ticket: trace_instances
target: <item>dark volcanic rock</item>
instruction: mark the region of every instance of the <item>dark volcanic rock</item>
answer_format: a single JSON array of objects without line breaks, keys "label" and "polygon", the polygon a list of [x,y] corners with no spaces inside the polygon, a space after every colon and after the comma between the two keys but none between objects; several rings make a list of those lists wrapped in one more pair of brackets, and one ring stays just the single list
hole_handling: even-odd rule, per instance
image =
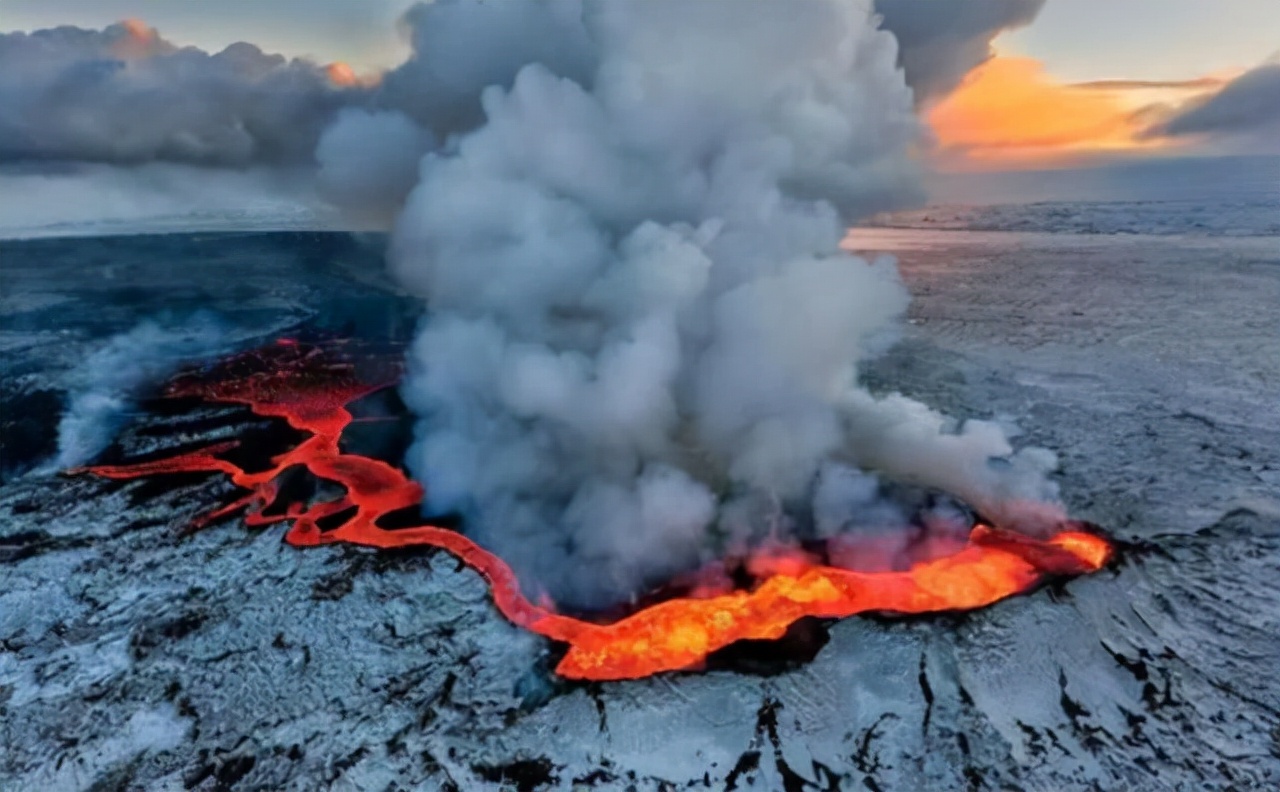
[{"label": "dark volcanic rock", "polygon": [[48,389],[23,390],[21,386],[6,382],[0,384],[0,483],[29,470],[56,453],[56,428],[63,409],[63,400],[57,391]]}]

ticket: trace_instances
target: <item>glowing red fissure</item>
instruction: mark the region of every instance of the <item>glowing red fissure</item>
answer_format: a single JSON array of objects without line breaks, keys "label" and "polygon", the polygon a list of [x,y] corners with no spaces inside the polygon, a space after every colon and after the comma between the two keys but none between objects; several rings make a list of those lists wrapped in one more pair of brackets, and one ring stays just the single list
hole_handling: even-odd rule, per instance
[{"label": "glowing red fissure", "polygon": [[[248,526],[289,522],[285,540],[294,547],[346,543],[385,549],[428,545],[446,550],[487,579],[496,608],[513,624],[570,646],[555,671],[564,677],[597,680],[637,678],[664,671],[697,668],[711,652],[743,639],[780,639],[791,624],[804,617],[839,618],[870,610],[908,614],[978,608],[1026,590],[1051,575],[1076,575],[1098,570],[1112,554],[1108,541],[1087,532],[1066,530],[1045,541],[981,525],[974,527],[965,546],[953,554],[917,563],[903,571],[852,571],[791,557],[785,564],[762,564],[773,571],[753,590],[703,592],[702,596],[669,599],[605,625],[556,613],[550,604],[534,604],[523,593],[513,570],[501,559],[454,530],[428,525],[391,529],[377,526],[379,517],[421,503],[424,490],[401,471],[383,461],[341,451],[338,440],[353,418],[346,406],[386,386],[359,382],[351,367],[324,362],[320,352],[286,341],[256,354],[268,369],[206,381],[177,381],[167,395],[200,397],[208,401],[246,404],[256,415],[281,418],[309,437],[271,461],[269,469],[251,473],[220,456],[238,445],[232,440],[199,451],[132,465],[90,467],[74,470],[118,480],[185,472],[222,472],[248,494],[195,520],[194,529],[244,509]],[[263,514],[279,497],[278,477],[288,468],[301,465],[316,476],[345,486],[345,496],[315,504],[290,503],[281,515]],[[336,528],[322,531],[320,521],[351,510],[351,514]]]}]

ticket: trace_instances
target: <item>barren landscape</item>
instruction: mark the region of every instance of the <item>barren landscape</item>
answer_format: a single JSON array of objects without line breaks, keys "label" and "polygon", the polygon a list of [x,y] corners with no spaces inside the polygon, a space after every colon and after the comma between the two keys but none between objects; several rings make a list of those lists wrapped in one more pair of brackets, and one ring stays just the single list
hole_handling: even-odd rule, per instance
[{"label": "barren landscape", "polygon": [[[686,789],[1253,789],[1280,784],[1280,582],[1280,339],[1273,314],[1280,303],[1280,250],[1274,237],[1205,237],[867,229],[853,232],[847,247],[894,253],[914,299],[901,341],[862,373],[873,392],[903,391],[953,415],[1016,422],[1025,442],[1060,454],[1059,484],[1072,516],[1101,525],[1119,545],[1119,557],[1105,570],[970,613],[900,619],[854,618],[813,627],[830,635],[812,659],[750,663],[616,683],[566,684],[549,672],[547,643],[508,624],[493,610],[484,581],[441,552],[287,547],[278,529],[248,530],[235,519],[184,537],[187,520],[230,496],[231,485],[215,476],[119,483],[46,471],[70,370],[103,338],[184,301],[227,318],[233,344],[263,343],[301,328],[401,343],[412,330],[416,303],[395,298],[381,273],[379,247],[339,235],[273,234],[131,237],[4,242],[6,280],[0,322],[6,479],[0,491],[0,743],[0,789]],[[139,408],[106,454],[109,459],[152,453],[163,445],[240,435],[263,422],[234,407],[175,414]],[[87,260],[112,279],[87,281],[71,274]]]}]

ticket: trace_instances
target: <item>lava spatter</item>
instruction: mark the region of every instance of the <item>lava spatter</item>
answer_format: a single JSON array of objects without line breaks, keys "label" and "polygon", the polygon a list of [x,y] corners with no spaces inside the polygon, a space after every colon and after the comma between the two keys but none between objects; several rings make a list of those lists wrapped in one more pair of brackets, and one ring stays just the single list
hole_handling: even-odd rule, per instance
[{"label": "lava spatter", "polygon": [[[555,670],[566,678],[597,680],[638,678],[666,671],[697,668],[711,653],[740,640],[780,639],[791,624],[804,617],[839,618],[870,611],[910,614],[978,608],[1026,590],[1050,576],[1084,574],[1101,568],[1112,552],[1106,540],[1082,530],[1064,530],[1045,541],[982,525],[975,526],[960,550],[895,571],[854,571],[795,556],[775,565],[760,557],[754,567],[770,571],[749,590],[709,589],[656,603],[612,623],[600,624],[558,613],[550,603],[534,603],[524,593],[512,568],[458,531],[427,524],[393,529],[378,525],[382,517],[421,504],[424,490],[394,466],[378,459],[342,451],[339,440],[353,418],[348,405],[395,382],[395,375],[365,380],[350,361],[338,360],[320,348],[284,340],[271,347],[232,358],[204,373],[177,378],[165,391],[168,396],[247,405],[256,415],[283,419],[307,437],[290,450],[271,458],[267,469],[251,472],[224,457],[239,445],[233,440],[192,452],[138,464],[96,466],[71,470],[119,480],[173,473],[222,472],[247,494],[195,520],[194,529],[242,510],[249,526],[289,522],[285,540],[294,547],[344,543],[380,548],[431,546],[450,552],[487,579],[496,608],[512,623],[570,647]],[[295,465],[345,488],[343,496],[316,503],[285,503],[280,513],[266,514],[280,497],[280,475]],[[321,526],[342,517],[338,526],[327,531]]]}]

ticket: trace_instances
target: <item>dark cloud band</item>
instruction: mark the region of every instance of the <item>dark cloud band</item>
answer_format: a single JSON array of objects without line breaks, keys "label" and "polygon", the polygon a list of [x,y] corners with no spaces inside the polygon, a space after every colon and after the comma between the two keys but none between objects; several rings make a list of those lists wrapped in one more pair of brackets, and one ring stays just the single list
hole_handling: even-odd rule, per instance
[{"label": "dark cloud band", "polygon": [[883,18],[882,26],[898,38],[900,50],[899,62],[905,71],[907,82],[914,90],[918,102],[936,98],[953,90],[968,72],[992,57],[991,40],[1002,31],[1026,25],[1033,21],[1047,0],[965,0],[961,2],[938,2],[934,0],[876,0],[875,9]]},{"label": "dark cloud band", "polygon": [[1148,131],[1148,135],[1157,136],[1213,135],[1226,137],[1247,136],[1273,133],[1280,139],[1280,62],[1268,62],[1249,71],[1225,85],[1221,90],[1204,100],[1192,102]]},{"label": "dark cloud band", "polygon": [[0,163],[31,161],[71,161],[124,164],[159,161],[223,167],[309,163],[320,134],[339,108],[359,99],[360,90],[334,85],[321,65],[265,53],[250,43],[236,43],[213,55],[192,47],[179,48],[138,22],[116,24],[99,31],[62,27],[28,33],[0,34]]}]

